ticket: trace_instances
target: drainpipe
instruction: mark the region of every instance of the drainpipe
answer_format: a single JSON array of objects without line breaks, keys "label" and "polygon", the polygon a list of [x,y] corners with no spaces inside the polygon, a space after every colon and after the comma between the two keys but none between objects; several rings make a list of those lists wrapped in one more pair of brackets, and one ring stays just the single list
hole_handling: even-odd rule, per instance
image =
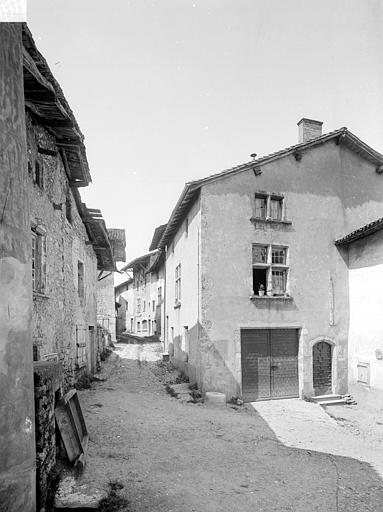
[{"label": "drainpipe", "polygon": [[166,292],[167,278],[166,280],[167,274],[166,270],[167,258],[167,250],[168,248],[166,244],[165,248],[165,252],[164,271],[164,296],[163,300],[164,308],[163,307],[164,313],[164,352],[168,354],[168,347],[167,332],[168,328],[166,314]]}]

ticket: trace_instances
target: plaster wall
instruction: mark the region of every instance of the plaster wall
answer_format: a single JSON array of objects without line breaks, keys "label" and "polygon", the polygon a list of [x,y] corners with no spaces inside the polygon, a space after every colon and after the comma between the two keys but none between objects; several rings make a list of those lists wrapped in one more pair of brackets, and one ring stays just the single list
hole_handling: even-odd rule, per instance
[{"label": "plaster wall", "polygon": [[116,341],[116,317],[115,308],[114,285],[114,275],[113,273],[97,282],[96,292],[97,298],[97,324],[109,333],[112,342]]},{"label": "plaster wall", "polygon": [[[201,221],[200,202],[198,198],[190,209],[171,244],[167,249],[166,258],[166,303],[164,332],[165,344],[165,352],[169,351],[172,361],[194,381],[201,382],[201,367],[199,342],[200,330],[200,246]],[[175,294],[175,283],[176,267],[181,263],[181,300],[177,304]]]},{"label": "plaster wall", "polygon": [[[312,345],[324,338],[333,345],[333,392],[341,393],[347,391],[348,285],[347,257],[335,247],[333,240],[381,215],[383,184],[382,177],[375,172],[375,168],[344,147],[331,142],[304,152],[300,162],[291,155],[262,166],[260,175],[255,175],[252,170],[227,177],[203,186],[201,194],[201,288],[201,349],[202,385],[205,390],[224,391],[228,397],[241,394],[241,354],[240,331],[244,327],[273,328],[293,327],[299,329],[299,387],[301,396],[313,395],[312,368]],[[249,299],[252,294],[252,243],[288,246],[289,273],[287,290],[291,299]],[[287,218],[292,224],[250,220],[254,217],[254,192],[274,193],[284,197]]]},{"label": "plaster wall", "polygon": [[[66,388],[71,387],[80,375],[86,371],[90,372],[94,370],[97,347],[92,343],[89,328],[97,325],[96,308],[97,259],[92,246],[85,244],[89,239],[84,225],[77,209],[59,153],[54,156],[39,153],[38,147],[57,151],[54,138],[41,126],[37,125],[28,115],[27,125],[28,159],[33,169],[38,158],[44,177],[44,185],[41,189],[29,175],[27,183],[30,197],[30,226],[37,226],[44,234],[46,246],[46,284],[44,293],[33,293],[32,336],[38,359],[48,354],[57,353],[63,366]],[[84,296],[80,298],[78,288],[78,261],[84,264]],[[77,343],[86,343],[85,364],[78,364],[78,350]],[[66,217],[67,197],[70,203],[71,223]]]},{"label": "plaster wall", "polygon": [[[383,232],[379,231],[374,234],[354,242],[349,247],[349,262],[350,316],[349,339],[349,376],[350,390],[358,401],[370,402],[383,408],[383,295],[381,291],[381,286],[383,282]],[[360,374],[358,379],[358,365]]]},{"label": "plaster wall", "polygon": [[34,512],[36,507],[34,421],[33,371],[31,337],[32,286],[31,281],[30,229],[27,165],[27,152],[25,128],[23,81],[21,23],[0,23],[0,191],[0,388],[0,510],[5,512]]}]

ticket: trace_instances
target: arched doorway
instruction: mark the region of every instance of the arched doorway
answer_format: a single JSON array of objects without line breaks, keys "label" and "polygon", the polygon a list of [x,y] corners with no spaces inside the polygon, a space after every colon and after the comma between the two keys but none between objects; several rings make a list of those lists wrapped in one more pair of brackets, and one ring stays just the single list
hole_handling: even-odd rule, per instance
[{"label": "arched doorway", "polygon": [[330,394],[332,393],[332,349],[331,345],[325,341],[320,341],[313,346],[313,384],[315,396]]}]

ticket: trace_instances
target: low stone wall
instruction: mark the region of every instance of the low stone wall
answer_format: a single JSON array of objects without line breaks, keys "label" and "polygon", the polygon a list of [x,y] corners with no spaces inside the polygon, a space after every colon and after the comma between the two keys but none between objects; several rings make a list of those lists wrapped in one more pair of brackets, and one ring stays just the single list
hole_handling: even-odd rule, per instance
[{"label": "low stone wall", "polygon": [[39,361],[34,363],[34,384],[35,406],[35,413],[36,469],[37,511],[43,511],[46,504],[50,480],[50,476],[56,464],[56,436],[54,411],[56,403],[62,396],[63,382],[63,375],[61,363],[57,361]]}]

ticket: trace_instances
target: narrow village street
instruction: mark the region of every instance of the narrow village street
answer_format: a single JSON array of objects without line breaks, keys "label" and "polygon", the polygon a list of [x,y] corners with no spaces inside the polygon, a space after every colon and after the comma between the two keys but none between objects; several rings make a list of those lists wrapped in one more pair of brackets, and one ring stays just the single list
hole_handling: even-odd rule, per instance
[{"label": "narrow village street", "polygon": [[[154,360],[159,357],[158,344],[133,345],[117,344],[115,351],[104,365],[98,381],[93,384],[91,389],[80,391],[80,398],[90,436],[87,468],[79,481],[104,493],[110,482],[122,487],[120,494],[129,501],[129,505],[121,510],[140,512],[291,511],[365,512],[382,510],[383,496],[383,480],[369,463],[346,456],[347,452],[355,457],[359,448],[363,451],[363,443],[342,428],[317,405],[300,401],[271,401],[256,403],[257,413],[250,404],[243,407],[228,406],[224,409],[210,408],[203,404],[185,403],[171,397],[151,370]],[[329,443],[338,446],[342,456],[315,450],[315,436],[324,432],[328,439],[319,439],[318,445],[325,448]],[[300,448],[292,446],[300,434],[303,440]],[[313,413],[311,425],[309,419],[304,417]],[[280,441],[280,436],[286,436],[286,443]],[[300,402],[300,410],[293,405]],[[380,454],[375,450],[377,461]]]}]

